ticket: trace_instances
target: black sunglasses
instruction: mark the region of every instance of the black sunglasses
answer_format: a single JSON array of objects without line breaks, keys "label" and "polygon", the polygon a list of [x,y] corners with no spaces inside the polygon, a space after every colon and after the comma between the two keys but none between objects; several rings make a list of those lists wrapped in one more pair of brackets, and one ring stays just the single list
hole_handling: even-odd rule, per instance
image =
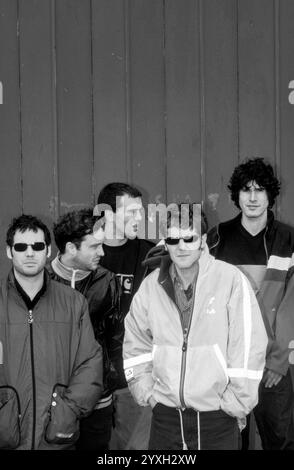
[{"label": "black sunglasses", "polygon": [[15,251],[19,252],[23,252],[27,250],[28,246],[32,246],[30,247],[34,250],[32,251],[41,251],[45,249],[46,245],[44,242],[36,242],[32,244],[22,243],[15,243],[13,246]]},{"label": "black sunglasses", "polygon": [[166,244],[171,245],[176,245],[180,242],[181,238],[185,243],[190,243],[195,242],[200,238],[196,235],[194,236],[184,238],[186,237],[182,237],[178,238],[167,237],[165,240]]}]

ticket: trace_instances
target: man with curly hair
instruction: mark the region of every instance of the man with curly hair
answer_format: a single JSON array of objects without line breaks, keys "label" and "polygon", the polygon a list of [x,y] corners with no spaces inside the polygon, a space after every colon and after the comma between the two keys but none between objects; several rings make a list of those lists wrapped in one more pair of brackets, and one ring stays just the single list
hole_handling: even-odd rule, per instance
[{"label": "man with curly hair", "polygon": [[88,302],[90,316],[96,340],[102,345],[103,353],[103,393],[90,416],[81,420],[79,440],[76,445],[77,450],[83,450],[104,451],[108,450],[112,426],[113,401],[112,392],[117,388],[119,381],[118,370],[121,362],[123,333],[123,318],[120,307],[120,285],[114,274],[101,266],[100,259],[104,254],[102,244],[104,240],[104,219],[95,217],[91,208],[67,213],[59,218],[58,222],[54,226],[54,236],[59,252],[55,259],[51,262],[50,272],[53,279],[70,286],[84,295]]},{"label": "man with curly hair", "polygon": [[[292,411],[293,394],[288,361],[288,348],[284,339],[288,337],[287,326],[293,314],[292,308],[281,308],[282,300],[286,293],[289,280],[293,273],[294,228],[276,220],[271,210],[280,191],[280,183],[274,174],[272,166],[265,162],[263,158],[252,158],[242,163],[236,167],[231,177],[228,187],[231,193],[231,198],[240,212],[238,216],[213,228],[208,235],[208,244],[211,252],[216,258],[238,266],[247,276],[255,292],[260,305],[269,340],[267,351],[266,364],[262,381],[259,392],[259,402],[254,411],[257,424],[264,449],[283,449]],[[243,448],[246,448],[245,438],[243,434]]]}]

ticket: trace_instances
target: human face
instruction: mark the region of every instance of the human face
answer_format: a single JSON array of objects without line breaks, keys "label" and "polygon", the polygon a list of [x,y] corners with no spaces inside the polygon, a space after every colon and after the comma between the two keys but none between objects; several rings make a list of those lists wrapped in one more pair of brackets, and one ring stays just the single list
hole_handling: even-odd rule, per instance
[{"label": "human face", "polygon": [[97,269],[100,259],[104,254],[102,245],[104,240],[104,230],[101,228],[95,232],[95,236],[91,234],[86,235],[81,243],[80,247],[76,249],[73,259],[74,268],[87,271],[92,271]]},{"label": "human face", "polygon": [[[184,270],[188,269],[193,268],[198,261],[201,255],[201,249],[202,243],[204,243],[206,239],[206,235],[200,237],[195,230],[189,229],[182,230],[175,227],[170,227],[167,232],[167,237],[172,238],[180,238],[179,243],[175,245],[171,245],[165,244],[169,254],[172,261],[179,270]],[[189,238],[193,236],[195,241],[186,244],[182,238]]]},{"label": "human face", "polygon": [[267,209],[269,204],[268,198],[266,190],[258,185],[255,181],[250,181],[247,186],[240,190],[239,197],[239,204],[242,211],[244,217],[251,219],[256,219],[266,217],[267,213]]},{"label": "human face", "polygon": [[[46,257],[50,257],[51,253],[51,246],[46,247],[41,251],[34,251],[30,245],[24,252],[18,252],[13,248],[7,247],[7,257],[12,260],[13,267],[16,273],[17,273],[21,276],[33,278],[43,271],[46,263]],[[17,243],[25,243],[29,245],[39,242],[45,242],[44,233],[40,228],[35,232],[27,229],[24,233],[17,230],[14,236],[13,245]]]},{"label": "human face", "polygon": [[142,219],[142,201],[140,197],[134,198],[127,195],[119,197],[118,206],[114,217],[115,223],[115,234],[116,238],[121,239],[133,239],[137,237],[139,225]]}]

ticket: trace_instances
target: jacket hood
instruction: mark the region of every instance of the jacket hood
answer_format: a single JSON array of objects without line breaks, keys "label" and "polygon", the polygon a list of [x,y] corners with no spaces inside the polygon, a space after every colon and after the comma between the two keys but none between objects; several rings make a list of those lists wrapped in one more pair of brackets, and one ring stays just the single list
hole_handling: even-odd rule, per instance
[{"label": "jacket hood", "polygon": [[166,260],[170,258],[168,252],[163,244],[158,244],[150,249],[146,255],[144,260],[142,262],[142,266],[146,267],[146,269],[148,269],[152,270],[160,266],[163,259]]}]

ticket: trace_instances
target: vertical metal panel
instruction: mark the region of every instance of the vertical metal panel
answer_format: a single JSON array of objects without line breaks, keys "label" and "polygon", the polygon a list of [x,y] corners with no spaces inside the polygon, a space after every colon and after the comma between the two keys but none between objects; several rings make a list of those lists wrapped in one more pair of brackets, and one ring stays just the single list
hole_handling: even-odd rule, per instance
[{"label": "vertical metal panel", "polygon": [[[281,202],[281,218],[286,222],[294,224],[293,199],[294,201],[294,187],[293,183],[294,179],[294,119],[294,95],[293,91],[294,87],[294,30],[293,26],[294,22],[294,2],[291,0],[282,0],[280,3],[280,92],[280,118],[281,160],[282,193]],[[290,89],[289,87],[290,81],[292,84]]]},{"label": "vertical metal panel", "polygon": [[22,144],[23,166],[23,204],[24,212],[40,215],[49,220],[52,216],[52,197],[54,197],[54,189],[52,169],[54,159],[53,154],[54,149],[53,136],[52,76],[51,47],[51,5],[49,0],[20,0],[19,6],[20,58],[21,67],[20,80],[21,86]]},{"label": "vertical metal panel", "polygon": [[166,0],[166,84],[167,88],[166,92],[167,134],[167,202],[173,201],[192,200],[201,200],[200,145],[200,114],[201,106],[199,92],[200,66],[199,49],[199,1],[191,0],[185,0],[184,4],[176,0]]},{"label": "vertical metal panel", "polygon": [[205,82],[204,94],[205,98],[205,131],[206,203],[206,210],[211,224],[215,224],[221,219],[228,218],[235,214],[233,206],[229,199],[227,184],[234,167],[238,162],[238,130],[237,123],[238,119],[237,92],[237,10],[235,0],[204,0],[203,26],[204,32],[204,63],[203,63]]},{"label": "vertical metal panel", "polygon": [[138,0],[130,3],[130,58],[131,68],[130,87],[131,101],[131,146],[132,168],[132,182],[148,193],[148,200],[152,201],[159,200],[165,201],[166,197],[165,190],[165,155],[164,82],[163,32],[164,28],[163,21],[163,1],[151,0],[148,3],[144,0]]},{"label": "vertical metal panel", "polygon": [[2,276],[10,265],[7,259],[5,251],[5,236],[7,229],[12,217],[18,215],[21,211],[22,206],[21,201],[21,165],[20,132],[20,117],[18,59],[17,14],[17,2],[10,0],[0,0],[0,79],[3,85],[3,102],[0,106],[0,161],[1,165],[0,176],[0,264],[1,268],[0,273]]},{"label": "vertical metal panel", "polygon": [[274,43],[274,0],[239,0],[239,74],[239,93],[240,101],[239,105],[240,117],[239,127],[240,137],[240,158],[256,156],[262,156],[268,158],[274,165],[275,151],[275,97],[274,56],[275,52]]},{"label": "vertical metal panel", "polygon": [[91,65],[91,19],[90,0],[65,0],[56,4],[56,14],[57,82],[58,140],[59,170],[60,194],[60,205],[63,212],[92,204],[92,163],[93,157],[92,134],[92,88]]},{"label": "vertical metal panel", "polygon": [[93,75],[94,93],[93,97],[94,115],[94,175],[96,183],[96,192],[98,193],[102,187],[109,182],[118,180],[127,181],[126,156],[126,122],[125,63],[126,57],[124,5],[124,0],[93,0],[92,5],[93,57]]}]

